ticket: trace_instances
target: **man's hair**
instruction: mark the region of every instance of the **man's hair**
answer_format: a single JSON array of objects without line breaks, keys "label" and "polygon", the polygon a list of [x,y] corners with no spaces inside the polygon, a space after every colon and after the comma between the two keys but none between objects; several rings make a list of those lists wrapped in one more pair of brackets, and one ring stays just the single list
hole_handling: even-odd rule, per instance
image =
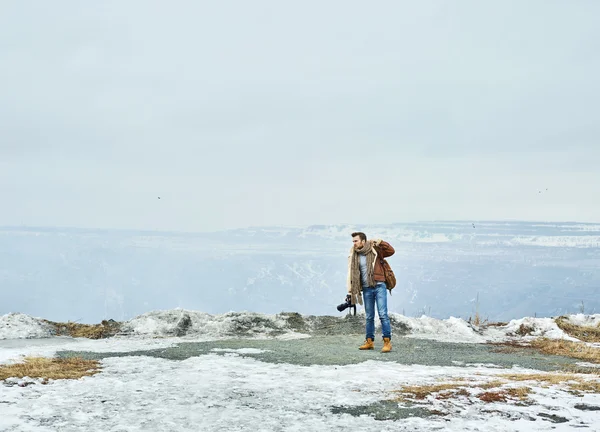
[{"label": "man's hair", "polygon": [[362,241],[366,241],[367,239],[366,235],[362,232],[355,232],[353,233],[352,233],[351,237],[359,236]]}]

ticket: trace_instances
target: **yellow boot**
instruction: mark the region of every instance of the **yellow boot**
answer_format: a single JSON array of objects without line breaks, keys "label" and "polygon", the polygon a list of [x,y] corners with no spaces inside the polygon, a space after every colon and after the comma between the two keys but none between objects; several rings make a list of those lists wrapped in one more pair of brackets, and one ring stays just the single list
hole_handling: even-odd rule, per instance
[{"label": "yellow boot", "polygon": [[369,338],[367,338],[364,344],[359,347],[359,350],[370,350],[374,349],[374,343],[373,339]]},{"label": "yellow boot", "polygon": [[392,350],[391,339],[386,337],[384,339],[383,337],[384,345],[381,351],[383,353],[389,352]]}]

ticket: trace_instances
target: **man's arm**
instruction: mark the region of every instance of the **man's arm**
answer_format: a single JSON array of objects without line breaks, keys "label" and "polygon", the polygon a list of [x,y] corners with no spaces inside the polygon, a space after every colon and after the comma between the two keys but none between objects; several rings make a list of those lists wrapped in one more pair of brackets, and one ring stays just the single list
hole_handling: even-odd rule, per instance
[{"label": "man's arm", "polygon": [[380,239],[375,239],[374,244],[381,252],[381,257],[384,258],[391,256],[395,253],[395,249],[388,243]]}]

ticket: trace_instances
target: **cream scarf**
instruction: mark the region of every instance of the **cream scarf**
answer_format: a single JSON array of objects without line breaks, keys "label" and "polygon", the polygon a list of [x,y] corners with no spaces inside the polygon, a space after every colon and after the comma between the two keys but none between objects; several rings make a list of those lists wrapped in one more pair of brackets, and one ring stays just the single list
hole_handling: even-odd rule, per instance
[{"label": "cream scarf", "polygon": [[367,268],[368,272],[367,276],[368,286],[375,286],[374,275],[374,263],[377,254],[373,246],[374,242],[372,241],[367,241],[362,249],[357,251],[352,247],[349,259],[349,272],[348,276],[351,288],[350,293],[352,297],[352,304],[356,304],[357,300],[362,306],[362,283],[361,281],[359,255],[365,255],[367,258]]}]

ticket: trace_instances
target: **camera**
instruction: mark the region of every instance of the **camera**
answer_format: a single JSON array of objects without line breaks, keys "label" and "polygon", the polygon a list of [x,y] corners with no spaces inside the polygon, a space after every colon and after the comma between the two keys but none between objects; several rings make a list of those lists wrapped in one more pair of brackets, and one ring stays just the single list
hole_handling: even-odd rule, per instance
[{"label": "camera", "polygon": [[337,309],[340,313],[350,307],[353,308],[353,314],[356,315],[356,305],[351,304],[351,297],[349,293],[346,297],[345,302],[337,306]]}]

